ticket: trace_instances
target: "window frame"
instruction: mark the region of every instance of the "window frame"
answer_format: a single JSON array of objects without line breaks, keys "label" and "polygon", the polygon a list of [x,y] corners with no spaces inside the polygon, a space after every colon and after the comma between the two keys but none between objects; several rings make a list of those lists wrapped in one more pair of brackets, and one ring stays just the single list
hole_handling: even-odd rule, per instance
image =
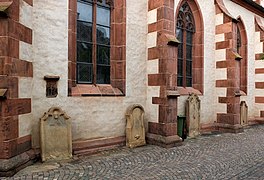
[{"label": "window frame", "polygon": [[[100,84],[110,84],[111,73],[110,72],[111,66],[110,62],[111,40],[111,7],[110,5],[108,6],[100,4],[100,2],[96,2],[99,0],[92,0],[94,1],[88,0],[77,0],[77,4],[79,3],[88,4],[92,6],[92,22],[88,22],[80,20],[79,20],[77,16],[77,23],[78,25],[78,21],[92,24],[92,35],[91,33],[92,38],[92,42],[84,42],[92,45],[92,58],[91,63],[89,63],[78,61],[78,51],[77,49],[76,69],[76,78],[77,84],[95,84],[93,85]],[[97,70],[98,66],[98,46],[103,46],[109,48],[109,60],[108,58],[109,63],[108,65],[104,64],[104,66],[108,66],[109,68],[109,74],[107,74],[107,75],[109,79],[107,83],[99,83],[97,79],[99,75]],[[110,36],[108,45],[99,44],[97,40],[97,26],[106,27],[104,28],[109,28],[109,36]],[[86,65],[91,64],[92,68],[91,78],[91,82],[87,81],[81,81],[79,78],[79,65],[81,64]],[[102,25],[97,23],[97,7],[109,10],[109,26]],[[78,44],[79,41],[76,37],[76,43]],[[78,35],[78,30],[77,32],[77,37]]]},{"label": "window frame", "polygon": [[[109,3],[111,8],[111,35],[110,46],[111,44],[110,57],[110,63],[111,67],[110,72],[110,84],[77,84],[77,46],[76,48],[77,42],[77,0],[69,0],[68,23],[68,87],[68,96],[126,96],[126,0],[118,0],[118,3],[113,0],[106,0],[106,3]],[[92,2],[95,0],[86,0]]]},{"label": "window frame", "polygon": [[[193,81],[193,72],[192,68],[193,60],[193,42],[195,30],[195,22],[191,8],[187,2],[185,2],[181,4],[179,11],[177,15],[176,28],[176,35],[179,40],[180,40],[180,44],[178,46],[178,56],[177,61],[178,66],[177,81],[179,86],[182,87],[192,87]],[[188,33],[191,33],[191,42],[188,42]],[[182,33],[181,38],[178,37],[178,31],[179,29]],[[187,6],[187,11],[183,10],[180,10],[185,6]],[[191,48],[190,52],[188,51],[187,50],[187,46],[190,46]],[[190,21],[186,20],[188,15],[190,16]],[[191,53],[191,54],[190,58],[188,58],[188,53]],[[181,53],[183,57],[179,57],[179,53]],[[189,84],[187,79],[191,79],[190,80]],[[189,70],[190,74],[188,75],[187,73]],[[179,61],[181,61],[181,67],[179,62]],[[189,65],[187,65],[187,60],[189,63]],[[183,73],[179,74],[179,72],[180,71]],[[181,50],[183,51],[179,51],[179,47]],[[180,25],[178,24],[183,23]],[[180,16],[182,15],[183,17]],[[180,81],[181,83],[178,82]]]},{"label": "window frame", "polygon": [[[190,93],[194,93],[199,95],[203,95],[204,89],[204,25],[203,18],[200,6],[199,5],[196,0],[182,0],[178,3],[175,15],[175,32],[176,30],[176,25],[178,14],[182,5],[186,2],[188,4],[193,15],[194,20],[195,24],[195,32],[193,35],[193,40],[192,61],[193,59],[192,66],[192,87],[182,87],[177,85],[178,92],[182,95],[189,95]],[[178,69],[177,72],[178,74]]]}]

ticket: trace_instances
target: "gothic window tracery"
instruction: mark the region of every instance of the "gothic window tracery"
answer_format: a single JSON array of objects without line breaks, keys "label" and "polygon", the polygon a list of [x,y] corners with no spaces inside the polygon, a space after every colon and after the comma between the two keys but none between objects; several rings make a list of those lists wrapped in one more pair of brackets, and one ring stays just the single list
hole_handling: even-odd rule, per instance
[{"label": "gothic window tracery", "polygon": [[193,41],[193,35],[195,32],[195,24],[193,14],[187,2],[186,2],[180,7],[179,12],[177,18],[176,33],[177,39],[181,42],[178,47],[178,76],[177,78],[178,86],[188,87],[192,87],[193,80],[192,75],[192,61]]}]

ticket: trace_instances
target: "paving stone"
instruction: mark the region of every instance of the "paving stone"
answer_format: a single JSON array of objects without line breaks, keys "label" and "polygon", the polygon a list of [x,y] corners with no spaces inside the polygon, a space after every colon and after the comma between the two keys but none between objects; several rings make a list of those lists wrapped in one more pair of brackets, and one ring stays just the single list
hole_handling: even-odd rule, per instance
[{"label": "paving stone", "polygon": [[[29,168],[11,178],[4,178],[7,179],[44,179],[48,180],[57,179],[124,179],[128,180],[153,179],[169,180],[174,179],[190,180],[191,179],[239,179],[255,179],[264,180],[264,126],[255,126],[245,130],[245,132],[237,134],[221,134],[202,136],[192,139],[187,139],[182,146],[169,149],[165,149],[157,146],[149,145],[134,149],[130,149],[125,147],[117,149],[102,152],[92,156],[87,156],[76,158],[70,162],[63,162],[58,166],[54,166],[54,169],[39,169],[38,173],[34,167],[32,172]],[[40,168],[42,164],[38,164]]]}]

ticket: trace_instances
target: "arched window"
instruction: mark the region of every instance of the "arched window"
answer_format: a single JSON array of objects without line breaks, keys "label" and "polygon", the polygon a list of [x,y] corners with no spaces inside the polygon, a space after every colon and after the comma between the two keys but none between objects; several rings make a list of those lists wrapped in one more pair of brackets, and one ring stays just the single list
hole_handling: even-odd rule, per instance
[{"label": "arched window", "polygon": [[187,87],[192,87],[193,81],[193,71],[192,73],[193,65],[192,67],[193,61],[193,35],[195,32],[195,24],[193,14],[190,7],[186,1],[180,8],[177,17],[177,22],[176,33],[177,39],[181,42],[178,46],[178,71],[177,82],[178,86]]},{"label": "arched window", "polygon": [[241,18],[238,18],[237,28],[236,37],[236,51],[242,58],[240,61],[240,67],[239,65],[240,71],[240,90],[242,93],[243,94],[247,94],[247,37],[245,27],[243,21],[242,22]]},{"label": "arched window", "polygon": [[237,27],[237,38],[236,49],[238,54],[241,54],[241,47],[242,45],[241,42],[242,44],[241,39],[241,35],[238,25]]}]

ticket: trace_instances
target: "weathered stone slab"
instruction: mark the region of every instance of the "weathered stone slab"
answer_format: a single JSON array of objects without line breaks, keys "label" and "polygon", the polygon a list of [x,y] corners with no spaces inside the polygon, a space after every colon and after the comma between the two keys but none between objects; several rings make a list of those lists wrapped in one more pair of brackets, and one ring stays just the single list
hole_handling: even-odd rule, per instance
[{"label": "weathered stone slab", "polygon": [[245,101],[241,101],[240,106],[240,124],[243,125],[247,125],[248,123],[248,107]]},{"label": "weathered stone slab", "polygon": [[71,125],[71,121],[69,116],[58,107],[52,107],[54,108],[50,108],[48,112],[44,113],[43,117],[40,120],[40,131],[41,155],[42,161],[55,160],[68,159],[72,157],[72,142]]},{"label": "weathered stone slab", "polygon": [[144,119],[144,110],[142,106],[137,104],[136,104],[129,107],[126,113],[126,118],[127,122],[126,129],[126,146],[132,148],[144,145],[146,144],[145,136]]},{"label": "weathered stone slab", "polygon": [[195,137],[199,135],[200,133],[200,100],[198,96],[198,95],[191,93],[193,94],[190,94],[187,100],[186,107],[186,116],[187,122],[188,136],[191,137]]}]

